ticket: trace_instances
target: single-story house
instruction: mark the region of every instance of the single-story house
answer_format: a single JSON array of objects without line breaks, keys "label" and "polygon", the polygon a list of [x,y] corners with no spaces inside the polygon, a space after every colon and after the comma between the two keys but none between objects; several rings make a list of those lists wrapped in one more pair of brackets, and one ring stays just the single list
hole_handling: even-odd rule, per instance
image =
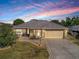
[{"label": "single-story house", "polygon": [[34,37],[47,38],[55,38],[62,39],[66,37],[67,35],[68,28],[67,28],[63,26],[49,21],[43,20],[31,20],[31,21],[18,25],[13,27],[15,32],[20,35],[24,34],[28,34],[30,36],[28,37],[36,36]]}]

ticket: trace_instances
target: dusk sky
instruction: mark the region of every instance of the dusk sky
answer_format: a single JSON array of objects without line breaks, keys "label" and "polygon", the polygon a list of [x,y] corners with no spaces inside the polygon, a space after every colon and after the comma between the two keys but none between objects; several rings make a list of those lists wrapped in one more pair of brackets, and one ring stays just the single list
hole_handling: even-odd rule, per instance
[{"label": "dusk sky", "polygon": [[0,22],[11,22],[17,18],[20,18],[24,20],[25,21],[27,21],[31,19],[45,19],[43,20],[47,19],[45,20],[52,19],[63,19],[68,16],[72,17],[73,16],[79,16],[79,0],[0,0]]}]

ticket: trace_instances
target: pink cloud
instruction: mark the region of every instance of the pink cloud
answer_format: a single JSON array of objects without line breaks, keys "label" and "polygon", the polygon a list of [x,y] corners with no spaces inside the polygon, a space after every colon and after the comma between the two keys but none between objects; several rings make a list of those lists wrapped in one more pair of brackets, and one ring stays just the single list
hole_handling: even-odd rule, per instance
[{"label": "pink cloud", "polygon": [[[40,17],[53,16],[62,15],[69,14],[79,11],[79,7],[73,7],[65,2],[68,2],[66,1],[57,2],[55,3],[51,2],[47,1],[48,2],[44,2],[40,4],[36,3],[33,3],[29,5],[24,6],[20,6],[13,9],[14,12],[22,10],[26,10],[34,8],[38,10],[39,10],[39,12],[35,12],[34,14],[29,13],[30,15],[26,17],[34,18],[35,17]],[[62,6],[62,8],[60,8],[58,7]],[[64,7],[63,8],[63,6],[64,6]]]},{"label": "pink cloud", "polygon": [[54,16],[63,15],[67,14],[71,14],[75,12],[78,12],[79,11],[79,7],[74,7],[72,8],[64,9],[60,9],[47,11],[47,10],[43,12],[39,12],[34,14],[29,15],[28,17],[41,17]]},{"label": "pink cloud", "polygon": [[[50,8],[55,9],[56,9],[60,6],[68,7],[72,7],[70,5],[66,4],[66,1],[58,2],[55,3],[47,1],[48,2],[44,2],[40,4],[37,3],[33,3],[28,5],[15,7],[16,8],[12,9],[14,12],[21,10],[27,9],[26,10],[34,8],[39,10],[40,11],[44,11],[48,10],[47,11],[52,9]],[[15,2],[16,2],[16,0],[12,0]]]},{"label": "pink cloud", "polygon": [[35,6],[35,8],[41,11],[44,11],[54,9],[52,10],[59,8],[61,5],[63,9],[64,8],[66,7],[70,8],[72,6],[66,3],[68,1],[57,2],[53,3],[55,2],[46,1],[48,2],[44,2],[40,4],[34,3],[33,2],[33,6]]}]

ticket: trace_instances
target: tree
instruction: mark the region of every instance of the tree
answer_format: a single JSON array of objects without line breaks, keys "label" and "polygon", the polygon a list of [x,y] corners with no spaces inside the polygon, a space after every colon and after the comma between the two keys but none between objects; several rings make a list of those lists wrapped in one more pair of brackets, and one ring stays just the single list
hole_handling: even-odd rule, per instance
[{"label": "tree", "polygon": [[61,25],[65,26],[66,25],[65,20],[61,20]]},{"label": "tree", "polygon": [[25,22],[21,19],[16,19],[15,21],[14,19],[13,25],[18,25],[23,23]]},{"label": "tree", "polygon": [[51,20],[51,22],[58,23],[59,23],[59,20]]},{"label": "tree", "polygon": [[16,41],[17,37],[15,33],[13,31],[11,27],[12,26],[7,25],[3,24],[5,25],[0,25],[0,47],[3,47],[11,45]]},{"label": "tree", "polygon": [[72,20],[71,18],[67,17],[66,16],[66,20],[65,24],[66,22],[65,26],[71,26]]},{"label": "tree", "polygon": [[66,17],[66,20],[62,20],[61,24],[68,27],[69,26],[79,25],[79,17],[71,17],[73,18]]}]

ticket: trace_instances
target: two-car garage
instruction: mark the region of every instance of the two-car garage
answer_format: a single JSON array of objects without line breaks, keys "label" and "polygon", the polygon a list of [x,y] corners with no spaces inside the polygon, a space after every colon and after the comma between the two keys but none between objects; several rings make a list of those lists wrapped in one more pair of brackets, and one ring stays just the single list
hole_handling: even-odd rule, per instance
[{"label": "two-car garage", "polygon": [[53,38],[56,39],[54,38],[58,39],[56,38],[60,39],[64,38],[64,30],[46,30],[45,33],[45,38]]}]

